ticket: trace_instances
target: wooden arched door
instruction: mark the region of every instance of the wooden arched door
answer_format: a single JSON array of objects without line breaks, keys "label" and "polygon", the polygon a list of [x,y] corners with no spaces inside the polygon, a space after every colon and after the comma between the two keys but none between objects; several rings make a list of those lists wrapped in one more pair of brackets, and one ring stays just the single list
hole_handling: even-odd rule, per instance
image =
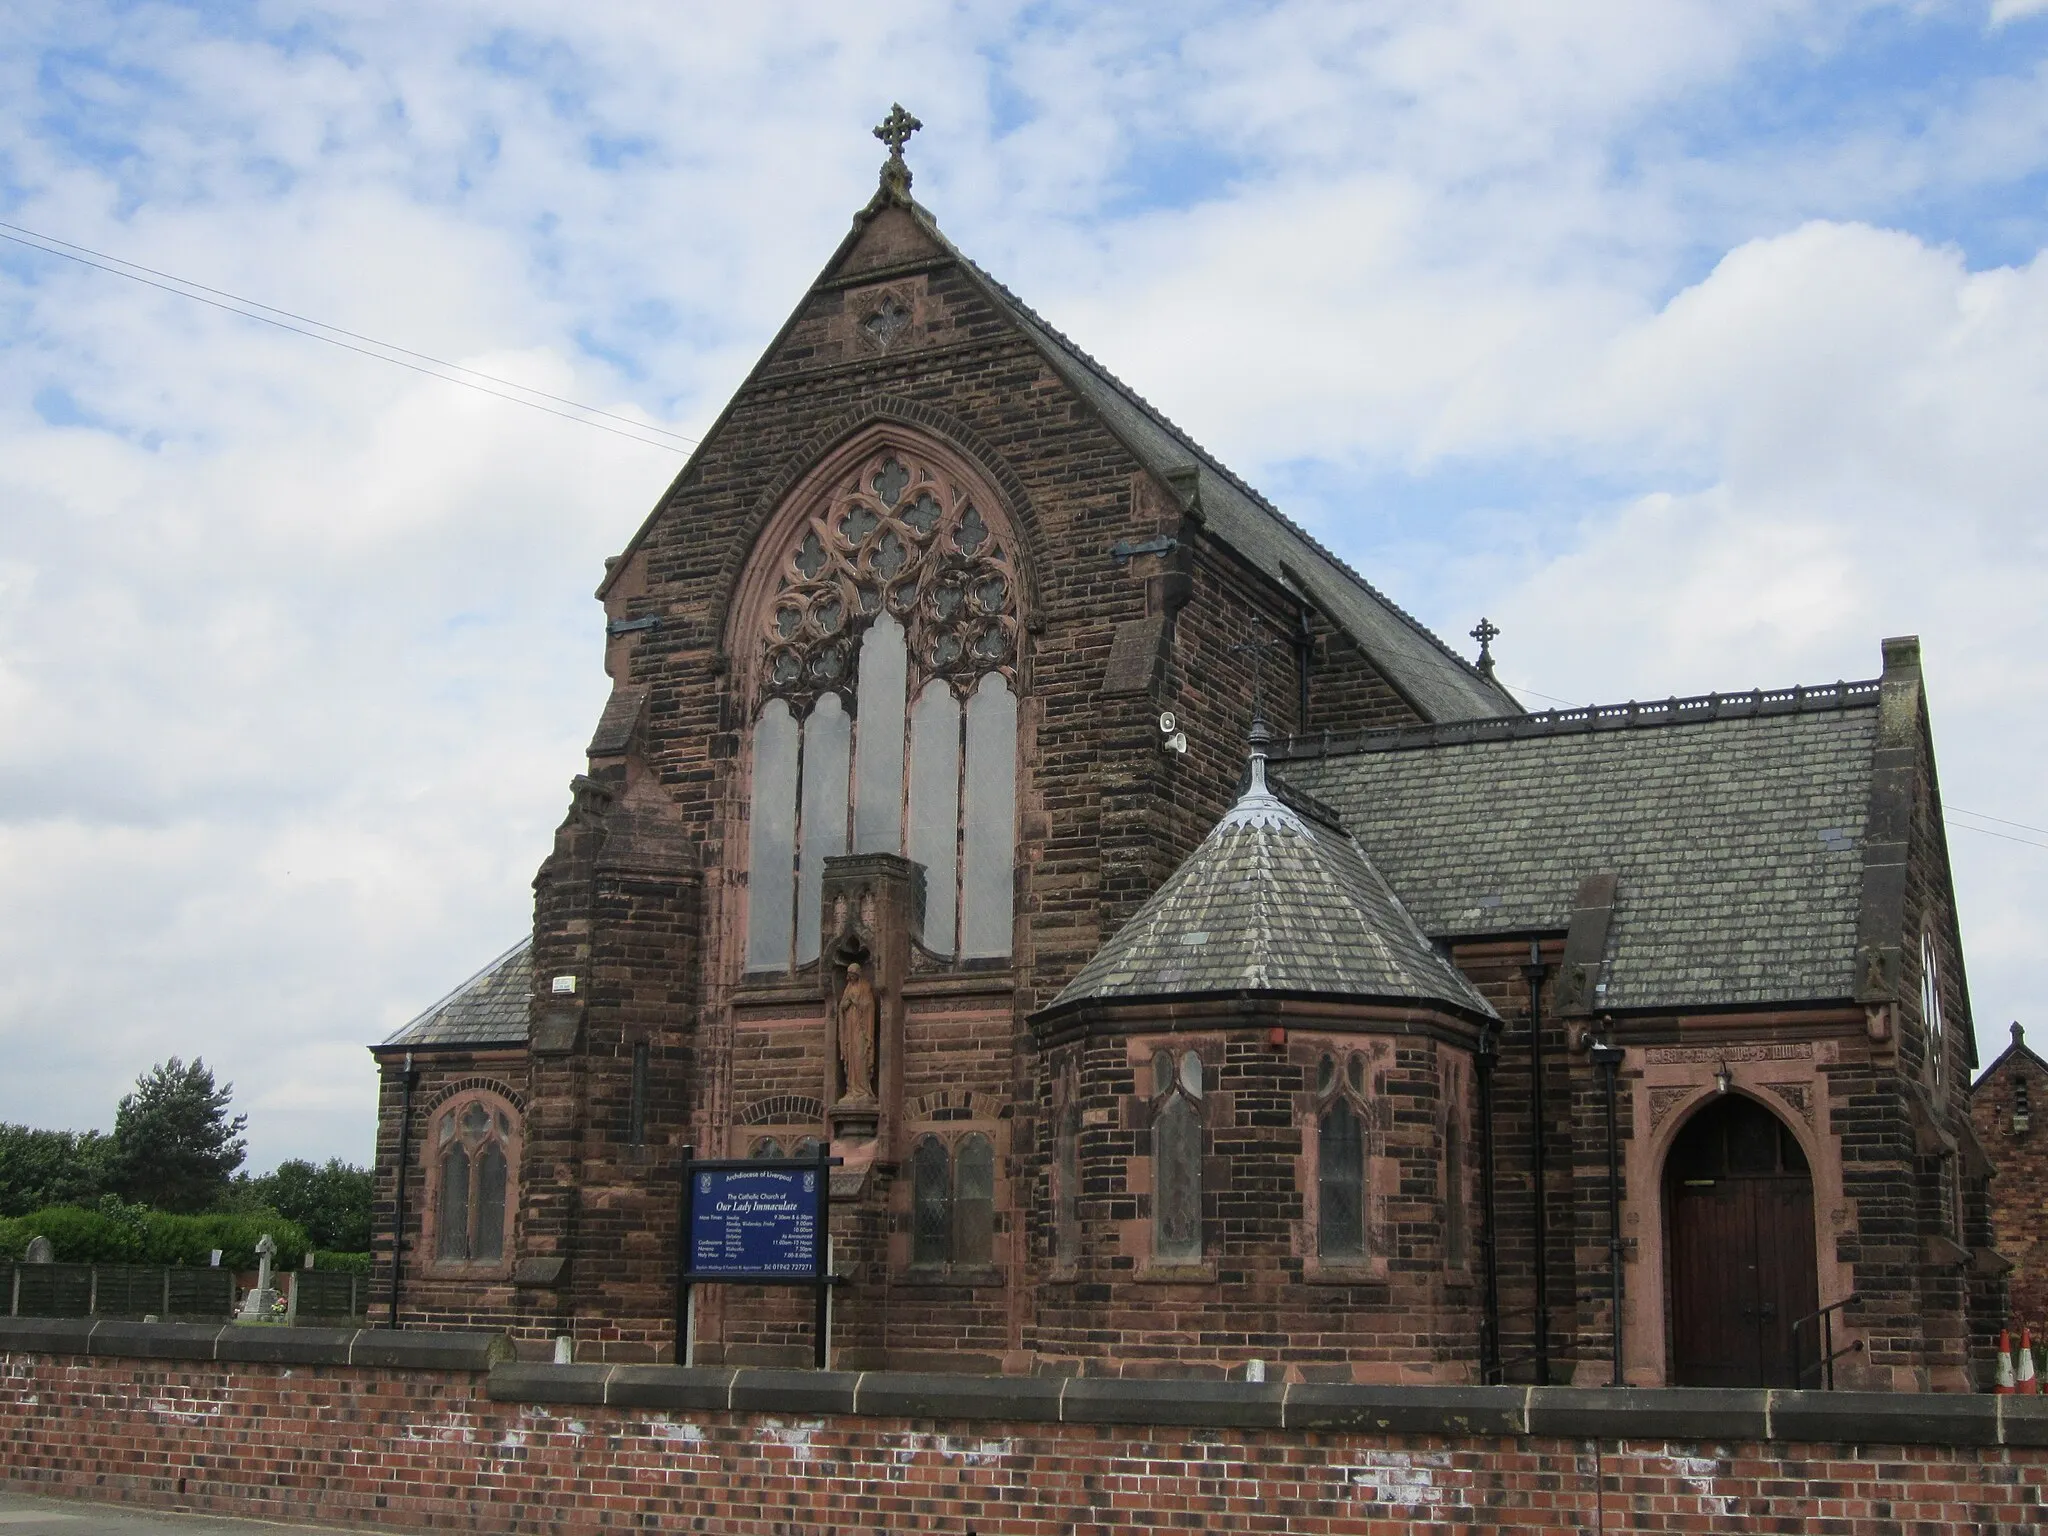
[{"label": "wooden arched door", "polygon": [[1809,1361],[1814,1353],[1810,1324],[1795,1348],[1793,1324],[1818,1308],[1812,1179],[1805,1156],[1788,1129],[1763,1104],[1731,1094],[1707,1106],[1681,1131],[1667,1161],[1664,1185],[1674,1383],[1695,1386],[1797,1386],[1802,1349]]}]

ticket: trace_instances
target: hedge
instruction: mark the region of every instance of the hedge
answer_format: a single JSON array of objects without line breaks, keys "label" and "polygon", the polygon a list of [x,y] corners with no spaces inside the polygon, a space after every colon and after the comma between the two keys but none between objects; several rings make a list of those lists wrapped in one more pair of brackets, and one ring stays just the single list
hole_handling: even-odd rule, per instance
[{"label": "hedge", "polygon": [[0,1218],[0,1255],[19,1260],[35,1235],[49,1238],[58,1262],[101,1263],[203,1267],[209,1264],[211,1249],[222,1249],[222,1266],[237,1270],[257,1269],[256,1244],[266,1231],[275,1239],[274,1268],[299,1268],[307,1247],[306,1235],[297,1224],[276,1217],[237,1214],[173,1215],[130,1206],[117,1211],[54,1206],[19,1218]]}]

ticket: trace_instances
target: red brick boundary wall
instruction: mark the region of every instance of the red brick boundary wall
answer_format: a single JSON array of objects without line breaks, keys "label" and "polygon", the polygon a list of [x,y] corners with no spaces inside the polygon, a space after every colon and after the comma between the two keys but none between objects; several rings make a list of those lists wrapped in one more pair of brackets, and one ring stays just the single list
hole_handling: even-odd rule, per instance
[{"label": "red brick boundary wall", "polygon": [[0,1488],[212,1513],[362,1525],[523,1533],[634,1528],[794,1536],[927,1532],[1060,1536],[1151,1529],[1292,1533],[1397,1531],[1421,1521],[1451,1529],[1559,1532],[1798,1530],[1836,1533],[2037,1532],[2048,1471],[2048,1404],[2039,1399],[1922,1395],[1498,1388],[1419,1388],[503,1364],[504,1341],[489,1336],[0,1321]]}]

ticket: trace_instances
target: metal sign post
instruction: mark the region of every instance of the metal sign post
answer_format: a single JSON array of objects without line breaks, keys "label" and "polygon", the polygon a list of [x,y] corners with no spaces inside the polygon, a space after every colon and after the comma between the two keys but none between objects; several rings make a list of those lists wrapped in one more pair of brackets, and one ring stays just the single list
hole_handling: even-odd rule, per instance
[{"label": "metal sign post", "polygon": [[694,1159],[685,1148],[677,1301],[678,1355],[684,1364],[694,1363],[694,1287],[708,1283],[810,1286],[814,1291],[814,1365],[822,1371],[829,1360],[831,1319],[830,1292],[839,1279],[831,1273],[830,1169],[841,1162],[822,1145],[815,1159]]}]

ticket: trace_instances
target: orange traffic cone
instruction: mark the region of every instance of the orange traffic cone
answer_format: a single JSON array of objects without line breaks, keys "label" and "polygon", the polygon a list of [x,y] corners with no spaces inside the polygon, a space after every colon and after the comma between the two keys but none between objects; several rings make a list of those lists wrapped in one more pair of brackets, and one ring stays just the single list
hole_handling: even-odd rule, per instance
[{"label": "orange traffic cone", "polygon": [[2015,1376],[2009,1329],[2002,1329],[2000,1337],[1996,1373],[1995,1392],[2000,1395],[2008,1395],[2015,1392]]},{"label": "orange traffic cone", "polygon": [[2016,1364],[2016,1392],[2023,1394],[2034,1394],[2039,1392],[2031,1343],[2031,1328],[2023,1327],[2022,1338]]}]

